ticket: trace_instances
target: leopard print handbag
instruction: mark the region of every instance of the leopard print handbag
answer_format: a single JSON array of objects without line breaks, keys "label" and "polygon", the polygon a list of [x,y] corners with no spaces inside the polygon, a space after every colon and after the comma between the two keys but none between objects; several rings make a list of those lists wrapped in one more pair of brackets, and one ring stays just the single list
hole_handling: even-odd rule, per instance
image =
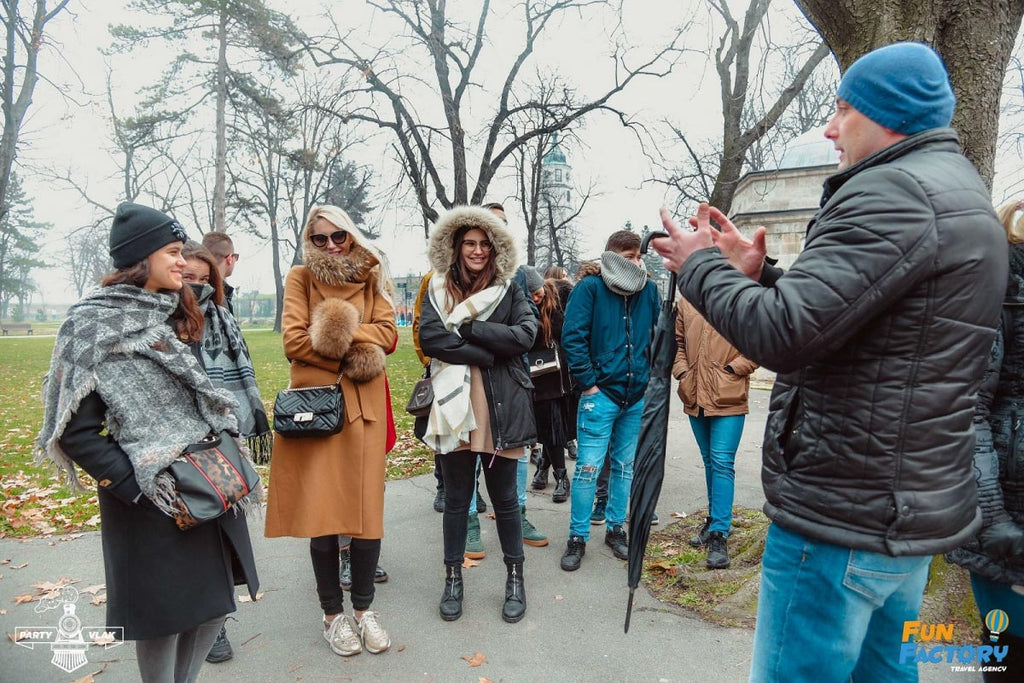
[{"label": "leopard print handbag", "polygon": [[260,483],[259,475],[247,459],[240,453],[238,443],[229,432],[208,435],[202,442],[188,446],[168,468],[175,481],[175,487],[178,494],[176,505],[178,513],[173,517],[180,530],[187,530],[220,516],[251,492]]}]

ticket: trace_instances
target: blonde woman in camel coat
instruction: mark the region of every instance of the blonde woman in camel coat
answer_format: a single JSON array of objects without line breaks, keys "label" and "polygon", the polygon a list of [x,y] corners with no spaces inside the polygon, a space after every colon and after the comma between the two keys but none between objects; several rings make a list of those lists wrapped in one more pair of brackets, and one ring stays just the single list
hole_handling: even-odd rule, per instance
[{"label": "blonde woman in camel coat", "polygon": [[[397,344],[397,330],[384,258],[366,240],[341,208],[317,205],[307,217],[303,248],[304,264],[291,268],[286,281],[282,325],[284,352],[290,362],[290,388],[334,384],[340,373],[345,405],[343,430],[334,435],[319,438],[289,439],[275,434],[265,536],[311,538],[310,551],[318,594],[324,614],[323,633],[333,652],[346,657],[366,650],[375,654],[388,649],[391,642],[376,613],[369,610],[374,596],[374,578],[382,536],[388,406],[384,358]],[[351,536],[352,616],[344,614],[339,574],[338,534]]]}]

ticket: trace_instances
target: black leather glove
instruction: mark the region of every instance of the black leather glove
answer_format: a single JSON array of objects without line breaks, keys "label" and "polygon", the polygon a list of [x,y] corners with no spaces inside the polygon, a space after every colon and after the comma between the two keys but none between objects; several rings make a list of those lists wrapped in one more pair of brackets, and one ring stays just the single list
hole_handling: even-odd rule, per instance
[{"label": "black leather glove", "polygon": [[977,538],[981,549],[984,554],[1000,559],[1024,559],[1024,530],[1012,521],[1000,521],[983,528]]}]

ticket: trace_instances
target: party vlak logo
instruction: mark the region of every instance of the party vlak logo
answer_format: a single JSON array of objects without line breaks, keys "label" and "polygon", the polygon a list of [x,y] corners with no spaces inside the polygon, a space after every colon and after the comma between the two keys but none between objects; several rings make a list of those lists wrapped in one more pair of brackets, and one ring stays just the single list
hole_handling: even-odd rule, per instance
[{"label": "party vlak logo", "polygon": [[993,609],[987,613],[984,622],[990,633],[990,642],[998,642],[1000,634],[1007,630],[1009,623],[1009,617],[1003,610],[997,609]]},{"label": "party vlak logo", "polygon": [[76,603],[79,597],[79,591],[71,586],[64,586],[56,598],[39,600],[34,611],[38,613],[44,613],[50,610],[61,609],[62,613],[55,627],[32,627],[18,626],[15,630],[15,641],[18,645],[32,650],[37,645],[48,645],[52,653],[51,663],[68,674],[87,664],[86,652],[91,645],[102,645],[106,650],[123,644],[123,627],[93,626],[83,626],[80,618],[76,612]]}]

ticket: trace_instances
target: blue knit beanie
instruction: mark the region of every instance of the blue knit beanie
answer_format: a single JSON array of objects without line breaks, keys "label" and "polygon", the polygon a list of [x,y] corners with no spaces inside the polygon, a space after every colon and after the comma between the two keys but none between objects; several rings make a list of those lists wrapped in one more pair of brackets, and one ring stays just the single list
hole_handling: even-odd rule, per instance
[{"label": "blue knit beanie", "polygon": [[897,133],[909,135],[928,129],[949,126],[954,112],[955,99],[944,64],[938,54],[930,46],[915,42],[899,42],[873,50],[856,60],[845,72],[837,91],[837,97],[845,101],[873,121]]}]

